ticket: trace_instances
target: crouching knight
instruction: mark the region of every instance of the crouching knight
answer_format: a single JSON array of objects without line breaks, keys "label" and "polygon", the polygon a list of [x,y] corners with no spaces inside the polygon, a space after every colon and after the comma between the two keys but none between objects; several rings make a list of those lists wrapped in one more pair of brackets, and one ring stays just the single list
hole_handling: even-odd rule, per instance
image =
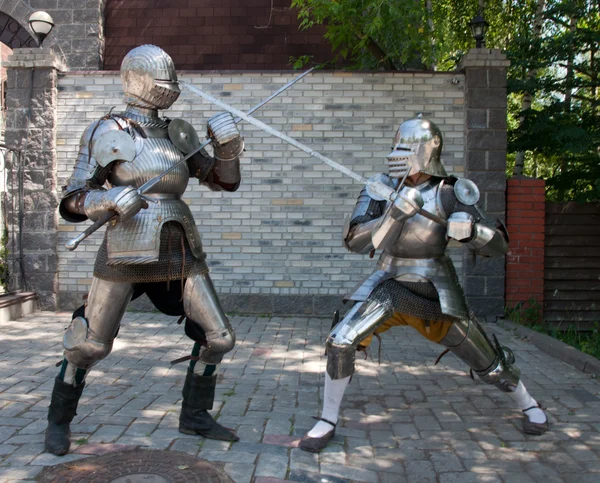
[{"label": "crouching knight", "polygon": [[442,345],[464,362],[484,381],[512,395],[524,415],[523,429],[526,434],[542,435],[548,428],[547,418],[537,401],[530,396],[522,382],[511,351],[499,344],[495,337],[491,340],[468,307],[452,263],[445,251],[450,239],[460,242],[479,255],[486,257],[503,256],[508,249],[508,235],[502,222],[489,223],[476,204],[479,194],[476,185],[468,180],[449,177],[439,159],[442,149],[442,133],[433,122],[419,116],[401,124],[395,136],[393,150],[388,156],[389,173],[377,175],[373,178],[396,190],[397,196],[393,202],[383,200],[366,188],[362,190],[344,233],[344,245],[352,252],[365,254],[382,249],[375,271],[346,298],[355,303],[342,320],[333,327],[326,341],[327,359],[322,418],[301,441],[300,448],[313,452],[320,451],[334,435],[343,394],[354,372],[355,352],[368,346],[373,334],[379,334],[396,325],[412,326],[426,338]]}]

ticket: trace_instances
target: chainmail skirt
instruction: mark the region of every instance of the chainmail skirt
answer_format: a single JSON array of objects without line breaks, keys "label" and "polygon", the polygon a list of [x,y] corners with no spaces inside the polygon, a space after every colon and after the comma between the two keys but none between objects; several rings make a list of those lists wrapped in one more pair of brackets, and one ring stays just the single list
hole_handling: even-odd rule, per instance
[{"label": "chainmail skirt", "polygon": [[209,273],[204,253],[201,258],[196,258],[191,251],[184,230],[178,222],[169,222],[163,225],[161,234],[159,260],[153,263],[108,265],[107,241],[105,237],[97,256],[94,268],[94,276],[107,281],[139,283],[150,282],[160,282],[184,279],[197,274]]},{"label": "chainmail skirt", "polygon": [[432,283],[410,282],[403,282],[392,279],[384,282],[379,285],[372,291],[367,300],[372,301],[377,301],[399,313],[410,315],[428,321],[455,322],[456,318],[450,316],[442,313],[437,291]]}]

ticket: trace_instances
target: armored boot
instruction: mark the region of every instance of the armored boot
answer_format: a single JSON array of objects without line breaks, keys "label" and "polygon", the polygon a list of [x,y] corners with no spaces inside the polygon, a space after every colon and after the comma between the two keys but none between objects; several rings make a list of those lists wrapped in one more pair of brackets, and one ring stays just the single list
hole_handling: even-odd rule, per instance
[{"label": "armored boot", "polygon": [[57,377],[55,383],[52,393],[48,416],[48,425],[45,434],[45,451],[60,456],[67,454],[70,446],[70,424],[76,414],[76,409],[84,387],[85,383],[75,386],[65,383]]},{"label": "armored boot", "polygon": [[210,439],[226,441],[238,441],[239,439],[234,432],[222,426],[215,421],[208,411],[213,408],[216,380],[216,376],[202,376],[195,374],[189,368],[188,370],[182,394],[183,398],[182,407],[180,415],[179,430],[182,433],[192,435],[200,435]]}]

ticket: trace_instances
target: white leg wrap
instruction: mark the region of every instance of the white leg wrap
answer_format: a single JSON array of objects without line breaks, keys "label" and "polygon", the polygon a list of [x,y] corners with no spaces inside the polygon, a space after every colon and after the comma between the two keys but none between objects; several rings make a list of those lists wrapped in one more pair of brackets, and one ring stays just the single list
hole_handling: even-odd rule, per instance
[{"label": "white leg wrap", "polygon": [[[197,375],[202,376],[206,375],[205,373],[207,365],[204,362],[200,361],[196,361],[193,372]],[[212,371],[210,375],[216,375],[217,371],[217,368],[220,366],[217,364],[211,364],[209,365],[214,366],[214,370]]]},{"label": "white leg wrap", "polygon": [[534,397],[533,399],[521,381],[518,382],[517,389],[512,394],[517,404],[522,411],[529,408],[534,408],[528,410],[525,414],[532,423],[544,423],[547,419],[543,410],[536,407],[538,404]]},{"label": "white leg wrap", "polygon": [[[328,373],[325,374],[324,398],[322,414],[322,418],[326,419],[333,423],[337,423],[339,415],[339,411],[345,390],[348,385],[350,380],[350,376],[340,379],[332,380]],[[331,425],[323,421],[319,421],[307,435],[310,437],[321,437],[332,429]]]},{"label": "white leg wrap", "polygon": [[77,368],[76,366],[69,362],[67,362],[67,366],[64,373],[63,382],[67,384],[75,385],[75,379]]}]

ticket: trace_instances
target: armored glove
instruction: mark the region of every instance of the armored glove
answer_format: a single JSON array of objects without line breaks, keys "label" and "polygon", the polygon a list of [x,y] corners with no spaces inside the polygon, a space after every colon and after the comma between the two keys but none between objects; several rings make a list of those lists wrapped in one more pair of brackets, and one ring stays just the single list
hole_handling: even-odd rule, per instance
[{"label": "armored glove", "polygon": [[242,152],[244,148],[244,142],[237,128],[232,115],[228,112],[222,112],[212,117],[208,120],[207,127],[208,136],[213,140],[215,158],[221,161],[231,161],[237,158]]},{"label": "armored glove", "polygon": [[390,216],[396,220],[410,218],[417,214],[419,210],[423,207],[424,202],[420,192],[414,188],[404,187],[400,192],[394,201],[391,207]]},{"label": "armored glove", "polygon": [[130,186],[121,186],[112,188],[107,191],[99,190],[92,191],[87,194],[84,204],[84,210],[87,217],[92,220],[96,220],[109,210],[116,212],[120,219],[120,221],[124,221],[132,217],[143,208],[148,208],[147,203],[137,191],[136,189]]},{"label": "armored glove", "polygon": [[474,220],[473,216],[465,212],[457,212],[450,215],[447,224],[447,237],[452,238],[456,240],[465,242],[470,240],[473,235],[473,230]]}]

